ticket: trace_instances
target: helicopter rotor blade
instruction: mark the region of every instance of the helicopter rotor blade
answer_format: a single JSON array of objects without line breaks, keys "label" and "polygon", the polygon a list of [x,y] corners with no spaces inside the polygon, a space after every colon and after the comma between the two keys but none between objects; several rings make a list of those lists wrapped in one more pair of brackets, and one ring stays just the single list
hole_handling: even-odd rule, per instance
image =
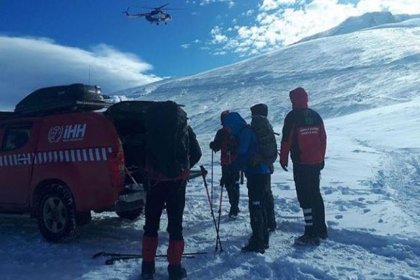
[{"label": "helicopter rotor blade", "polygon": [[142,17],[144,17],[151,14],[149,13],[136,13],[130,14],[129,11],[130,7],[128,7],[125,11],[121,12],[124,14],[128,17],[133,18]]},{"label": "helicopter rotor blade", "polygon": [[167,6],[168,5],[170,4],[168,3],[167,3],[155,9],[161,9]]},{"label": "helicopter rotor blade", "polygon": [[[163,5],[158,7],[143,6],[140,8],[155,10],[161,10],[165,7],[169,5],[171,3],[167,3]],[[163,9],[166,10],[168,9]]]}]

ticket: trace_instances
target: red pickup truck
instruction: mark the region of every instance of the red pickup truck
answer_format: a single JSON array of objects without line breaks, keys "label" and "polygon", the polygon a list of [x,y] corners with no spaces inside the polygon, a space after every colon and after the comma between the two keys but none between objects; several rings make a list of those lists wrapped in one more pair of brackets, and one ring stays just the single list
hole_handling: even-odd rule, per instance
[{"label": "red pickup truck", "polygon": [[0,213],[28,213],[37,218],[39,228],[42,235],[48,241],[56,242],[72,235],[78,226],[88,223],[91,218],[91,211],[116,211],[121,217],[134,218],[140,214],[144,205],[144,191],[136,181],[127,180],[128,176],[126,171],[123,147],[114,125],[103,113],[90,111],[52,114],[41,116],[23,116],[10,112],[0,113]]}]

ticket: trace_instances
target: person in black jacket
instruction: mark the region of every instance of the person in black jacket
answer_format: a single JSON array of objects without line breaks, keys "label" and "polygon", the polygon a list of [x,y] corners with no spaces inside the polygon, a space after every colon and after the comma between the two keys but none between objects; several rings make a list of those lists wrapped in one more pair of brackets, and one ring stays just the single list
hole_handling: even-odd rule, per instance
[{"label": "person in black jacket", "polygon": [[[272,127],[267,118],[268,114],[268,105],[261,103],[254,105],[250,108],[252,114],[252,118],[251,127],[257,128],[259,124],[264,123],[270,129],[266,129],[270,132],[266,133],[264,130],[264,138],[270,140],[266,141],[271,145],[274,146],[275,156],[277,156],[278,153],[277,146],[274,134]],[[266,194],[265,201],[265,209],[267,220],[267,227],[269,232],[275,231],[277,226],[274,208],[274,199],[271,188],[271,175],[274,171],[274,167],[272,163],[270,166],[271,172],[267,186],[266,184],[267,189],[265,193]],[[273,161],[274,162],[276,158],[274,156]],[[259,143],[262,145],[267,143]],[[255,125],[253,125],[255,121]],[[274,141],[274,143],[270,142]]]},{"label": "person in black jacket", "polygon": [[[169,234],[169,245],[167,251],[168,267],[169,279],[173,280],[185,278],[187,274],[185,268],[181,266],[182,255],[185,247],[182,231],[183,214],[185,205],[185,196],[187,177],[180,174],[180,177],[173,179],[166,179],[162,177],[151,179],[151,187],[147,193],[145,214],[146,218],[142,243],[142,268],[141,279],[153,279],[153,275],[155,271],[155,259],[158,242],[158,233],[161,215],[165,205],[168,218],[168,225],[167,230]],[[189,158],[190,168],[194,166],[201,158],[201,149],[192,128],[188,125]]]},{"label": "person in black jacket", "polygon": [[319,238],[324,239],[328,237],[327,228],[325,222],[325,209],[323,200],[320,190],[320,172],[324,167],[324,161],[326,149],[326,134],[323,121],[319,114],[308,107],[308,94],[303,88],[299,87],[289,92],[289,96],[292,103],[293,110],[288,113],[285,119],[282,134],[280,157],[280,165],[287,172],[289,151],[293,162],[293,172],[297,195],[305,220],[305,229],[304,234],[295,240],[295,245],[319,245],[320,241]]}]

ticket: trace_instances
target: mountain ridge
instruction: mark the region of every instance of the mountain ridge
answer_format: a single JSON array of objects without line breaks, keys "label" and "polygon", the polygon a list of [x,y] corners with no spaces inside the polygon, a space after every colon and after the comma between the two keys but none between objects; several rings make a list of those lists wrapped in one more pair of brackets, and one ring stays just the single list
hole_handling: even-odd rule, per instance
[{"label": "mountain ridge", "polygon": [[420,18],[420,15],[412,15],[404,14],[394,15],[388,11],[383,12],[371,12],[363,14],[364,15],[350,17],[345,20],[339,24],[337,26],[325,31],[306,37],[298,42],[302,42],[324,37],[341,35],[379,26],[386,24],[398,23],[404,21],[414,18]]},{"label": "mountain ridge", "polygon": [[[165,80],[115,93],[122,98],[152,100],[162,100],[171,99],[184,105],[184,97],[188,95],[190,101],[186,108],[192,121],[200,114],[206,114],[210,117],[204,122],[212,122],[217,125],[219,113],[226,108],[248,115],[250,106],[256,103],[263,102],[269,105],[271,121],[281,122],[285,114],[290,108],[288,92],[295,87],[302,86],[310,93],[310,106],[315,108],[325,117],[335,117],[371,108],[409,101],[419,93],[420,83],[418,76],[420,72],[420,50],[418,46],[420,39],[420,21],[414,21],[406,26],[402,24],[392,27],[365,30],[337,36],[325,37],[288,46],[276,51],[227,66],[190,76]],[[207,123],[196,123],[197,128],[206,127]],[[240,104],[234,101],[242,99]]]}]

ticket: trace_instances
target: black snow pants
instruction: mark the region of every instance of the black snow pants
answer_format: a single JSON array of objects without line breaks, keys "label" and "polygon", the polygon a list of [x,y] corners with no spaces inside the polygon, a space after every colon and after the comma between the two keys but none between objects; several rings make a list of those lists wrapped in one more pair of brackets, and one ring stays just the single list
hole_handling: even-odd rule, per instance
[{"label": "black snow pants", "polygon": [[270,181],[270,174],[247,174],[247,184],[249,200],[249,204],[250,220],[252,232],[251,242],[255,242],[258,247],[262,248],[269,243],[269,236],[267,226],[267,217],[265,207],[265,202],[267,187]]},{"label": "black snow pants", "polygon": [[325,209],[323,199],[320,190],[320,171],[321,169],[319,165],[310,165],[294,164],[293,166],[294,178],[298,200],[303,211],[305,220],[305,234],[314,235],[321,235],[327,233],[327,228],[325,222]]},{"label": "black snow pants", "polygon": [[186,182],[181,180],[176,181],[164,181],[152,186],[147,193],[146,201],[145,214],[144,236],[157,237],[158,233],[161,215],[166,204],[166,210],[168,217],[168,221],[167,232],[168,230],[170,240],[183,240],[182,227],[184,207],[185,207],[185,196]]},{"label": "black snow pants", "polygon": [[227,191],[228,195],[229,202],[233,211],[237,213],[239,210],[238,206],[239,202],[240,191],[239,186],[239,181],[240,177],[239,172],[240,171],[234,172],[231,171],[229,166],[227,165],[222,165],[222,178],[221,183],[223,183]]},{"label": "black snow pants", "polygon": [[276,220],[274,208],[274,200],[271,188],[271,174],[269,177],[269,181],[266,185],[267,189],[265,193],[265,210],[267,217],[267,226],[269,230],[275,230],[277,225]]}]

